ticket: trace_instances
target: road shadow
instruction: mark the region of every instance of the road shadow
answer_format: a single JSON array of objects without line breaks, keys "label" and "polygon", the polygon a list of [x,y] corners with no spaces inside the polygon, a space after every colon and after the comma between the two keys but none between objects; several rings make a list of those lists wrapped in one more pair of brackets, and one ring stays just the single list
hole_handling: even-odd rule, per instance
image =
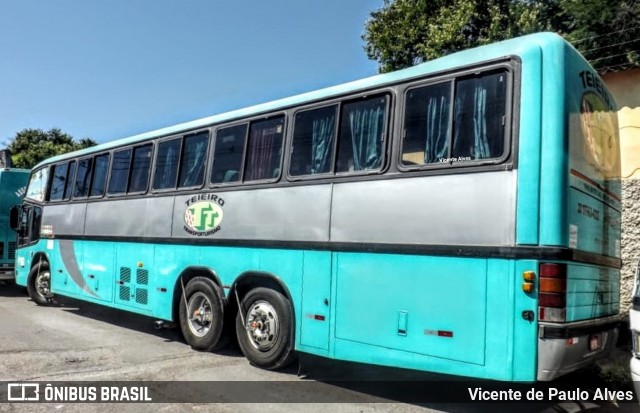
[{"label": "road shadow", "polygon": [[[158,319],[134,313],[67,297],[60,296],[56,296],[51,305],[73,315],[98,321],[112,325],[121,328],[125,328],[139,333],[146,334],[161,338],[166,342],[176,342],[188,346],[177,324],[165,323],[162,328],[158,328],[156,323]],[[214,353],[232,357],[243,357],[233,340],[230,340],[224,348],[214,351]]]},{"label": "road shadow", "polygon": [[0,297],[28,297],[27,288],[18,285],[13,281],[0,281]]},{"label": "road shadow", "polygon": [[[301,355],[300,360],[300,368],[299,375],[302,380],[311,380],[356,393],[352,396],[339,394],[338,397],[346,397],[345,403],[352,397],[359,402],[384,403],[394,402],[403,403],[451,413],[517,412],[522,413],[603,412],[614,412],[619,413],[640,411],[638,403],[592,402],[581,400],[551,401],[526,401],[526,392],[534,389],[547,395],[550,387],[559,389],[592,391],[598,387],[612,389],[611,383],[607,383],[592,369],[579,371],[547,383],[517,383],[470,379],[461,377],[396,368],[333,360],[310,355]],[[471,401],[470,392],[477,388],[500,391],[521,390],[522,401],[512,402]]]}]

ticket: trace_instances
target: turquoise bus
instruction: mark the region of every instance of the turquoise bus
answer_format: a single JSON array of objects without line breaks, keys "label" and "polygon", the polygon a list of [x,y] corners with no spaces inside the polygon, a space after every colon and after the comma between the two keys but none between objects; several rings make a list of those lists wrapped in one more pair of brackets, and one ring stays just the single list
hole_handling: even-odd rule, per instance
[{"label": "turquoise bus", "polygon": [[553,34],[536,34],[457,53],[410,68],[157,130],[46,160],[33,169],[24,203],[15,219],[19,234],[16,282],[27,287],[34,302],[45,305],[57,294],[178,323],[187,343],[196,350],[214,350],[234,334],[245,357],[256,366],[272,370],[289,364],[299,351],[335,359],[505,381],[550,380],[606,356],[616,343],[619,317],[620,221],[619,149],[615,103],[595,71],[566,41]]},{"label": "turquoise bus", "polygon": [[12,167],[11,156],[9,150],[0,150],[0,281],[10,281],[14,279],[14,267],[16,247],[16,233],[10,226],[9,217],[11,208],[16,205],[20,204],[24,195],[29,177],[29,171]]}]

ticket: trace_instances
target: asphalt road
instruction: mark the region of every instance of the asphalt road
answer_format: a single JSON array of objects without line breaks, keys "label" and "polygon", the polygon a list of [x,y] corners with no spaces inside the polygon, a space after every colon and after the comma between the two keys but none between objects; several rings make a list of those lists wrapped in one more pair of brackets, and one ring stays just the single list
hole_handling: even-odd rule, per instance
[{"label": "asphalt road", "polygon": [[[302,363],[284,371],[272,372],[252,367],[235,347],[216,353],[195,352],[185,343],[177,329],[154,330],[153,319],[65,298],[58,298],[56,305],[49,307],[38,306],[28,298],[24,289],[16,285],[0,285],[0,382],[119,381],[136,381],[215,382],[224,383],[222,387],[209,383],[195,383],[191,391],[195,401],[214,399],[216,403],[197,402],[134,404],[117,403],[105,404],[50,403],[46,404],[14,404],[0,403],[0,412],[38,412],[61,411],[82,412],[99,411],[124,413],[144,411],[163,412],[286,412],[297,411],[315,413],[375,413],[392,412],[405,413],[442,411],[456,413],[502,411],[535,412],[578,411],[586,409],[590,411],[625,413],[640,410],[637,405],[624,404],[582,405],[567,403],[560,405],[519,403],[515,405],[461,404],[419,404],[407,402],[402,387],[383,392],[374,384],[354,387],[347,384],[378,378],[385,380],[437,380],[437,376],[326,360],[312,357],[302,357]],[[260,395],[269,395],[267,402],[260,402]],[[335,380],[348,380],[343,385]],[[336,399],[341,403],[326,403]],[[252,403],[241,403],[245,398]]]}]

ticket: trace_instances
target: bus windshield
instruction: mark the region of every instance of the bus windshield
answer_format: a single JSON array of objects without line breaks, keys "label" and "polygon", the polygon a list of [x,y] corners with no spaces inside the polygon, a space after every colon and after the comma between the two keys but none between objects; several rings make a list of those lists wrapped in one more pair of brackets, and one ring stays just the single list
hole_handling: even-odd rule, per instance
[{"label": "bus windshield", "polygon": [[44,201],[48,182],[49,168],[42,168],[32,173],[28,186],[27,190],[26,197],[35,201],[39,201],[40,202]]}]

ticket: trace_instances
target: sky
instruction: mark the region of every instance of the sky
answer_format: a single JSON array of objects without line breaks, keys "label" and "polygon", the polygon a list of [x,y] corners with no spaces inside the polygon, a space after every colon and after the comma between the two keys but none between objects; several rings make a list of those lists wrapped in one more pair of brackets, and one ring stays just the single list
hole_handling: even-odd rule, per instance
[{"label": "sky", "polygon": [[370,76],[377,74],[377,63],[367,58],[361,36],[370,13],[383,5],[383,0],[120,0],[98,1],[74,0],[0,0],[0,148],[4,147],[15,134],[25,128],[59,128],[77,140],[89,137],[101,143],[224,112]]}]

